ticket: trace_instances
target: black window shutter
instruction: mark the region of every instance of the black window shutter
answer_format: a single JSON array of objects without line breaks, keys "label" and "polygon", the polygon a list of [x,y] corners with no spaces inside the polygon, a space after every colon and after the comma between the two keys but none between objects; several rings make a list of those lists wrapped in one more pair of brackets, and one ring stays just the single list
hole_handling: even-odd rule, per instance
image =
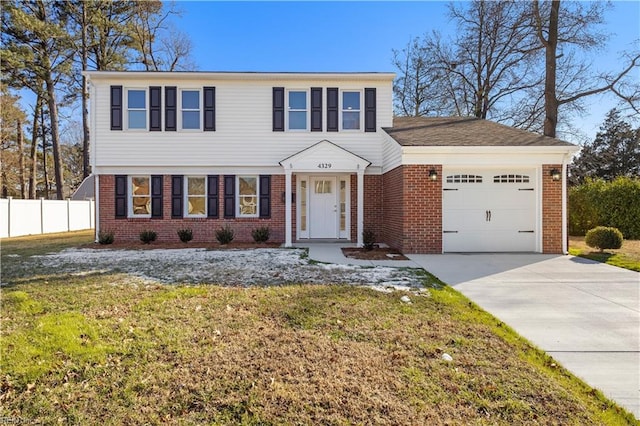
[{"label": "black window shutter", "polygon": [[203,87],[204,95],[204,131],[215,131],[215,87]]},{"label": "black window shutter", "polygon": [[153,86],[149,88],[149,124],[150,122],[149,131],[162,131],[161,122],[161,87],[157,86]]},{"label": "black window shutter", "polygon": [[171,210],[171,214],[172,218],[179,218],[183,217],[183,187],[184,189],[183,183],[184,179],[182,175],[172,175],[172,188],[171,195],[172,199]]},{"label": "black window shutter", "polygon": [[174,85],[174,87],[165,87],[165,131],[177,131],[177,89]]},{"label": "black window shutter", "polygon": [[208,179],[207,186],[208,191],[207,196],[207,211],[208,217],[213,218],[217,218],[219,215],[219,176],[215,175],[210,175],[206,178]]},{"label": "black window shutter", "polygon": [[122,130],[122,122],[123,106],[122,102],[123,98],[123,90],[122,86],[111,86],[110,91],[111,117],[111,130]]},{"label": "black window shutter", "polygon": [[259,216],[262,218],[270,218],[270,198],[271,192],[270,181],[271,175],[259,175],[260,182],[259,187],[260,192],[259,197]]},{"label": "black window shutter", "polygon": [[284,87],[273,87],[273,131],[284,131],[285,126],[284,123],[285,114],[284,101]]},{"label": "black window shutter", "polygon": [[224,175],[224,218],[235,218],[235,175]]},{"label": "black window shutter", "polygon": [[322,131],[322,88],[315,88],[311,87],[311,131]]},{"label": "black window shutter", "polygon": [[365,132],[376,132],[376,88],[365,88]]},{"label": "black window shutter", "polygon": [[127,217],[127,175],[115,175],[115,218],[122,218]]},{"label": "black window shutter", "polygon": [[327,88],[327,131],[336,132],[338,131],[339,104],[338,100],[339,96],[338,88]]},{"label": "black window shutter", "polygon": [[162,198],[163,192],[163,175],[151,175],[151,218],[163,218],[163,202]]}]

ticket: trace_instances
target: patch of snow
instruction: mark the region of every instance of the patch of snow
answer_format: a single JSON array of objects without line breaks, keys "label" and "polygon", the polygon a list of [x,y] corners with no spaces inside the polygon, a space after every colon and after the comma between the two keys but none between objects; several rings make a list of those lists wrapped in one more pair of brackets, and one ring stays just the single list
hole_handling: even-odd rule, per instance
[{"label": "patch of snow", "polygon": [[235,286],[254,286],[300,284],[346,284],[368,286],[380,291],[401,290],[414,291],[422,286],[422,280],[414,271],[390,267],[311,263],[305,258],[306,251],[301,249],[268,248],[228,250],[211,250],[199,248],[134,250],[86,249],[67,249],[60,252],[32,257],[23,261],[61,273],[82,274],[113,272],[128,274],[145,282],[166,283],[205,283]]},{"label": "patch of snow", "polygon": [[453,361],[453,360],[452,356],[447,353],[443,353],[441,357],[444,360],[449,362]]}]

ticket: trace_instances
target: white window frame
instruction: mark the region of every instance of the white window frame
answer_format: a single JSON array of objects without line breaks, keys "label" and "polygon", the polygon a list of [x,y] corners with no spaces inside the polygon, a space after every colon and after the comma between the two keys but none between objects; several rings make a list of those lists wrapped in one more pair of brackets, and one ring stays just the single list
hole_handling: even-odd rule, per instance
[{"label": "white window frame", "polygon": [[[178,103],[179,103],[178,108],[178,127],[179,131],[188,132],[195,132],[202,131],[203,127],[203,92],[201,88],[193,88],[185,87],[178,90],[179,94]],[[191,109],[183,109],[182,105],[183,93],[185,92],[198,92],[199,106],[199,110]],[[194,111],[198,111],[199,119],[199,127],[196,129],[185,129],[183,126],[183,112],[192,112]]]},{"label": "white window frame", "polygon": [[[310,89],[286,89],[286,106],[285,123],[285,127],[286,131],[291,132],[310,132]],[[289,105],[289,94],[292,92],[304,92],[306,95],[306,108],[303,110],[295,109],[293,111]],[[290,126],[289,112],[302,112],[305,111],[305,129],[292,129],[288,126]]]},{"label": "white window frame", "polygon": [[[152,180],[150,175],[135,175],[128,177],[128,188],[127,192],[128,204],[128,216],[132,218],[151,218],[152,208],[151,202],[152,200]],[[149,191],[148,195],[149,201],[149,214],[134,214],[134,198],[143,197],[141,196],[135,196],[133,193],[133,178],[144,178],[148,180],[149,184]]]},{"label": "white window frame", "polygon": [[[340,131],[353,132],[363,132],[363,103],[364,99],[362,90],[354,89],[341,89],[339,97],[339,123]],[[345,129],[343,121],[344,112],[353,112],[357,110],[344,110],[344,93],[358,93],[359,97],[360,109],[356,111],[359,113],[359,129]]]},{"label": "white window frame", "polygon": [[[149,127],[149,105],[148,93],[147,88],[139,87],[132,87],[128,88],[125,88],[124,102],[126,102],[126,130],[136,132],[147,131]],[[129,108],[129,99],[128,95],[130,91],[140,91],[144,92],[144,99],[145,105],[144,109],[140,108]],[[144,111],[145,121],[145,128],[130,128],[129,117],[129,111]]]},{"label": "white window frame", "polygon": [[[183,203],[184,207],[183,217],[200,218],[207,217],[208,211],[207,201],[208,195],[208,181],[207,176],[194,175],[192,176],[185,176],[183,186],[184,184],[184,199]],[[204,214],[189,214],[189,197],[190,197],[188,183],[189,179],[204,179],[204,195],[200,196],[196,196],[204,198],[204,204],[205,208]]]},{"label": "white window frame", "polygon": [[[236,192],[235,196],[236,206],[236,217],[249,218],[259,217],[260,199],[260,179],[259,175],[253,175],[248,174],[244,175],[236,175]],[[241,206],[240,201],[241,197],[240,192],[240,178],[255,178],[256,182],[256,214],[243,214],[241,211]]]}]

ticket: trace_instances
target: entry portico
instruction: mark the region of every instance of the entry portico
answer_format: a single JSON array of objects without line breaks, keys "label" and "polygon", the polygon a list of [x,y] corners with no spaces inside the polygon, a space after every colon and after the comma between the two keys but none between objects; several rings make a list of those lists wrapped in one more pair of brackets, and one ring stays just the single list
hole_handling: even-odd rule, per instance
[{"label": "entry portico", "polygon": [[[351,239],[349,221],[351,205],[350,200],[350,176],[354,173],[357,177],[357,223],[356,230],[358,246],[362,246],[362,234],[364,226],[364,171],[371,163],[367,160],[327,140],[323,140],[279,162],[285,172],[285,247],[291,247],[293,242],[292,233],[292,220],[293,202],[296,202],[297,221],[297,239],[327,238],[332,239]],[[297,198],[293,199],[293,174],[297,175]]]}]

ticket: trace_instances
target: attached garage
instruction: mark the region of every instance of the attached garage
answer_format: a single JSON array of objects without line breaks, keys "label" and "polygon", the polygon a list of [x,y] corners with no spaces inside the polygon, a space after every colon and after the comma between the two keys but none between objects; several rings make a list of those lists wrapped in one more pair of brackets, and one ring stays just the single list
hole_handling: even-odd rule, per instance
[{"label": "attached garage", "polygon": [[500,169],[443,170],[442,214],[443,228],[443,252],[536,252],[536,241],[538,234],[536,215],[537,196],[536,169],[522,170],[508,168]]},{"label": "attached garage", "polygon": [[395,117],[392,128],[383,129],[390,136],[384,148],[384,154],[388,160],[383,171],[384,193],[389,202],[385,209],[386,224],[392,224],[384,234],[384,239],[392,246],[406,253],[481,252],[520,252],[567,253],[566,217],[566,180],[567,166],[579,147],[560,140],[509,127],[486,120],[466,117]]}]

